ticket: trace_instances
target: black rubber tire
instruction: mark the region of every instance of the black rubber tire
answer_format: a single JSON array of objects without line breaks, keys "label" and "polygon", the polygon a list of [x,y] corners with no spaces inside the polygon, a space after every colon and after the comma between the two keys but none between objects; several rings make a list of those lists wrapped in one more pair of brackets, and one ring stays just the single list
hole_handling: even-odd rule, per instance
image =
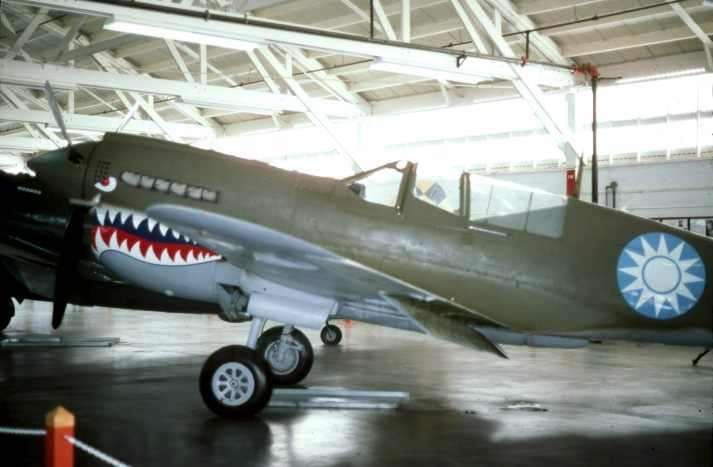
[{"label": "black rubber tire", "polygon": [[[200,375],[199,384],[200,392],[204,402],[209,409],[219,416],[228,418],[250,417],[261,411],[268,403],[272,394],[272,386],[268,372],[260,362],[253,349],[243,346],[233,345],[221,348],[212,354],[203,365]],[[250,371],[254,379],[254,390],[252,396],[241,405],[233,406],[222,403],[212,389],[212,380],[215,373],[222,365],[231,362],[242,364]]]},{"label": "black rubber tire", "polygon": [[339,327],[331,324],[327,324],[322,330],[320,334],[321,339],[324,344],[328,346],[337,346],[341,342],[342,338],[342,333]]},{"label": "black rubber tire", "polygon": [[266,355],[271,344],[275,341],[280,339],[283,331],[283,326],[277,326],[269,329],[262,334],[257,341],[256,352],[262,364],[270,370],[271,378],[272,382],[277,385],[293,385],[298,383],[304,379],[309,373],[312,367],[314,359],[314,353],[310,342],[306,335],[297,329],[292,330],[291,335],[297,342],[299,348],[298,352],[299,358],[297,365],[288,373],[277,373],[273,371]]},{"label": "black rubber tire", "polygon": [[7,298],[0,299],[0,303],[2,304],[2,308],[0,310],[0,332],[5,330],[9,325],[14,315],[14,306],[13,302],[11,298],[7,297]]}]

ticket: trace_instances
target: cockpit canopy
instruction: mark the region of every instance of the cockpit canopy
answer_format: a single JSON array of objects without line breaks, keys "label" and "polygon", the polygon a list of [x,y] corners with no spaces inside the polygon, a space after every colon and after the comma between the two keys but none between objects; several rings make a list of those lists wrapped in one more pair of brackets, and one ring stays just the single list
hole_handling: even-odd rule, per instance
[{"label": "cockpit canopy", "polygon": [[363,172],[342,180],[355,195],[367,202],[399,209],[405,195],[410,192],[413,197],[456,216],[466,217],[473,225],[493,226],[556,238],[562,235],[567,199],[563,196],[501,180],[466,172],[461,174],[424,170],[415,164],[400,161],[391,163]]},{"label": "cockpit canopy", "polygon": [[367,202],[394,207],[397,205],[400,187],[407,169],[410,163],[403,161],[396,161],[367,171],[359,173],[342,180],[348,187],[352,191]]}]

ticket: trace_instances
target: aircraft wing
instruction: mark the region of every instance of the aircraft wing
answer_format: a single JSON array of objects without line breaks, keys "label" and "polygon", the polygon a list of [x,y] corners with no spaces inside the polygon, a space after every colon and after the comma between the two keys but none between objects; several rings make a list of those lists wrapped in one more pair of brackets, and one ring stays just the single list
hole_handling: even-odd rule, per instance
[{"label": "aircraft wing", "polygon": [[411,328],[471,347],[504,356],[503,352],[485,336],[474,328],[478,326],[504,327],[500,323],[475,311],[461,307],[415,286],[288,234],[241,219],[183,206],[163,204],[148,207],[147,215],[183,233],[204,246],[218,253],[233,265],[256,275],[294,289],[313,294],[332,298],[353,308],[358,308],[368,322],[387,325],[392,320],[408,320]]}]

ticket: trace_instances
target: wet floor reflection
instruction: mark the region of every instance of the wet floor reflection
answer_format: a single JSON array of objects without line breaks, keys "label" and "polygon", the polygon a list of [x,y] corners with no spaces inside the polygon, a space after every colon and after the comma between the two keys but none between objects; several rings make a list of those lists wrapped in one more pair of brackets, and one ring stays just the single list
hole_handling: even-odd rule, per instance
[{"label": "wet floor reflection", "polygon": [[[415,335],[356,323],[345,329],[342,346],[323,347],[316,332],[307,332],[315,348],[316,360],[306,385],[409,391],[413,399],[399,410],[268,409],[262,416],[242,421],[218,419],[205,409],[197,389],[197,377],[205,357],[221,346],[245,341],[248,326],[227,324],[214,317],[98,309],[69,312],[62,335],[118,336],[122,342],[113,348],[0,348],[0,425],[38,427],[47,411],[60,402],[78,415],[78,437],[133,465],[350,466],[393,465],[711,465],[713,386],[713,358],[705,357],[696,369],[689,364],[695,349],[608,343],[577,351],[507,348],[512,360],[504,361]],[[41,465],[41,440],[0,437],[0,465]],[[9,331],[58,334],[49,327],[50,311],[46,304],[23,305]],[[98,465],[81,454],[76,465]]]}]

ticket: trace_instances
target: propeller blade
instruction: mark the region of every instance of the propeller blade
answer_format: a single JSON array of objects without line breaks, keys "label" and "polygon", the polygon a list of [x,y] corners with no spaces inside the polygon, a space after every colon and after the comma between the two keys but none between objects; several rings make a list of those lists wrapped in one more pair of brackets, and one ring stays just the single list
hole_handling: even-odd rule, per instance
[{"label": "propeller blade", "polygon": [[71,139],[70,139],[58,104],[53,90],[48,80],[45,83],[45,89],[50,109],[56,122],[68,144],[68,158],[71,162],[78,164],[82,162],[84,158],[83,156],[73,149]]},{"label": "propeller blade", "polygon": [[61,326],[65,313],[67,304],[67,300],[63,298],[64,299],[59,300],[56,296],[53,303],[52,320],[52,328],[57,329]]},{"label": "propeller blade", "polygon": [[52,319],[52,326],[55,330],[61,325],[66,309],[68,302],[69,289],[76,280],[76,262],[81,252],[84,220],[87,212],[87,208],[74,208],[71,213],[68,224],[65,231],[59,262],[56,270]]},{"label": "propeller blade", "polygon": [[69,146],[71,146],[72,142],[68,135],[64,121],[58,104],[53,90],[48,80],[44,85],[50,109],[53,115],[56,122]]}]

